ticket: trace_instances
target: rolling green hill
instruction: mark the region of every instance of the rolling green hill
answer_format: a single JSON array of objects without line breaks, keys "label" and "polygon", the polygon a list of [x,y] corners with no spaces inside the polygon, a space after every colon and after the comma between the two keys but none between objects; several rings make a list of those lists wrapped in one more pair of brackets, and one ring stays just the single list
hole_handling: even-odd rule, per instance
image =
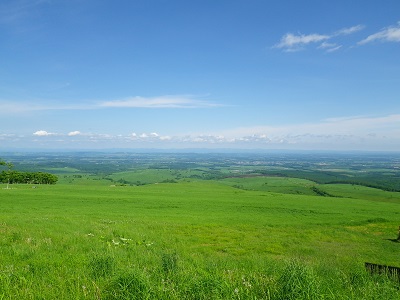
[{"label": "rolling green hill", "polygon": [[[394,299],[400,297],[396,284],[389,279],[371,277],[362,269],[365,261],[398,266],[399,243],[392,242],[396,237],[399,221],[400,202],[397,193],[365,190],[361,187],[324,185],[319,188],[341,197],[324,197],[304,194],[313,184],[306,180],[259,177],[227,179],[222,182],[210,181],[183,181],[176,183],[149,184],[142,186],[114,186],[87,178],[76,178],[82,181],[90,181],[94,184],[58,184],[54,186],[39,186],[19,185],[10,190],[1,190],[0,227],[1,280],[0,293],[6,299],[58,298],[63,299],[132,299],[133,295],[155,299],[278,299],[291,297],[301,299],[335,299],[349,297],[355,299],[385,299]],[[248,191],[227,185],[243,185]],[[285,183],[289,194],[275,192],[285,190]],[[392,201],[376,201],[381,197]],[[295,285],[305,287],[300,292]]]}]

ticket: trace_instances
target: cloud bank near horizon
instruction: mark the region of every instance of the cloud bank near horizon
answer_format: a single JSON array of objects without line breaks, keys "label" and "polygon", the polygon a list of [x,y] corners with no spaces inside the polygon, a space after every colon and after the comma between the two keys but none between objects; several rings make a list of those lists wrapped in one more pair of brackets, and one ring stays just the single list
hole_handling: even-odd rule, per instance
[{"label": "cloud bank near horizon", "polygon": [[161,134],[156,132],[147,132],[138,133],[133,131],[129,134],[115,134],[95,133],[73,130],[65,133],[48,131],[41,129],[33,132],[31,136],[25,136],[8,133],[0,134],[0,139],[3,143],[13,141],[14,144],[32,143],[38,147],[50,146],[54,148],[60,147],[75,148],[144,148],[148,147],[155,148],[247,148],[284,149],[357,150],[400,150],[400,113],[381,117],[351,117],[326,119],[318,123],[310,123],[281,126],[265,126],[237,128],[218,132],[206,133]]}]

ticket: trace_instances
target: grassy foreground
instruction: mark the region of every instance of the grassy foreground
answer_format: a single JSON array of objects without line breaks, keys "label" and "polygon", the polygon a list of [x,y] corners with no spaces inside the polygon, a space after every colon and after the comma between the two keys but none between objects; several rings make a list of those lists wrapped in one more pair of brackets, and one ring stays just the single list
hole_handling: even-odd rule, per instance
[{"label": "grassy foreground", "polygon": [[[365,200],[359,190],[346,198],[274,193],[270,191],[248,191],[213,182],[198,181],[136,186],[82,185],[30,186],[20,185],[10,190],[0,189],[0,299],[400,299],[399,283],[384,276],[371,276],[365,272],[363,265],[365,261],[398,266],[400,245],[392,240],[396,238],[399,224],[400,202],[395,199],[388,201],[377,201],[379,194]],[[330,193],[346,193],[345,187],[339,186],[335,189],[331,188]]]}]

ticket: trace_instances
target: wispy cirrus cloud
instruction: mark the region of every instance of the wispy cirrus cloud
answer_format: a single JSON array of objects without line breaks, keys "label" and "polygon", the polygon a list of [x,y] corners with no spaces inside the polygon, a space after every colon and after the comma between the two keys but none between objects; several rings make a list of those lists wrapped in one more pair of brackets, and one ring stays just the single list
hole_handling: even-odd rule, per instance
[{"label": "wispy cirrus cloud", "polygon": [[12,101],[0,100],[0,114],[20,114],[38,111],[63,110],[92,110],[112,108],[155,108],[159,109],[176,108],[203,108],[220,107],[224,105],[208,101],[200,100],[196,97],[192,96],[178,95],[166,95],[168,96],[145,97],[137,96],[123,99],[104,101],[83,101],[66,105],[64,104],[60,105],[47,101],[43,101],[37,100],[29,102],[27,101]]},{"label": "wispy cirrus cloud", "polygon": [[377,41],[384,42],[400,42],[400,23],[399,21],[396,25],[385,28],[378,32],[368,36],[368,37],[358,42],[359,45],[363,45],[369,43]]},{"label": "wispy cirrus cloud", "polygon": [[303,49],[303,46],[308,44],[315,43],[327,40],[331,37],[327,35],[315,34],[307,34],[309,35],[300,34],[296,35],[291,33],[287,33],[282,37],[280,42],[274,46],[277,48],[279,48],[283,49],[288,52],[298,51]]},{"label": "wispy cirrus cloud", "polygon": [[[307,45],[317,44],[316,48],[328,52],[334,52],[344,47],[336,41],[341,36],[347,36],[363,30],[365,27],[363,24],[350,27],[340,29],[331,34],[322,34],[318,33],[306,34],[299,34],[287,33],[281,38],[280,42],[273,46],[273,48],[279,48],[286,52],[294,52],[306,49]],[[395,25],[386,27],[379,31],[366,37],[366,38],[354,44],[361,45],[376,42],[400,42],[400,21]]]},{"label": "wispy cirrus cloud", "polygon": [[89,102],[85,103],[85,102],[78,103],[65,105],[66,104],[57,104],[57,101],[52,102],[48,101],[32,100],[33,101],[20,100],[16,100],[12,101],[8,100],[0,100],[0,115],[3,114],[9,115],[14,114],[22,114],[41,111],[60,110],[82,110],[95,109],[99,107],[99,106]]},{"label": "wispy cirrus cloud", "polygon": [[34,103],[28,103],[24,101],[23,102],[15,101],[5,101],[0,100],[0,114],[8,114],[6,115],[12,114],[25,113],[23,112],[31,111],[40,110],[44,108]]},{"label": "wispy cirrus cloud", "polygon": [[15,0],[13,1],[5,1],[0,3],[0,26],[8,28],[13,32],[22,33],[30,32],[38,28],[37,20],[39,20],[41,6],[46,4],[50,4],[51,0]]},{"label": "wispy cirrus cloud", "polygon": [[166,96],[150,97],[142,97],[138,96],[120,100],[107,101],[100,103],[100,107],[115,108],[193,108],[210,107],[221,106],[217,104],[199,100],[196,99],[191,96],[171,95]]},{"label": "wispy cirrus cloud", "polygon": [[335,43],[333,43],[323,42],[319,47],[318,45],[318,49],[323,49],[327,51],[325,52],[333,52],[338,50],[343,47],[341,46],[343,45],[339,45]]},{"label": "wispy cirrus cloud", "polygon": [[333,34],[333,36],[348,35],[355,33],[364,29],[366,27],[363,25],[358,25],[347,28],[343,28],[337,31]]},{"label": "wispy cirrus cloud", "polygon": [[343,46],[338,44],[335,42],[327,42],[340,36],[345,36],[353,34],[364,29],[366,27],[362,25],[357,25],[352,27],[344,28],[338,30],[331,34],[322,34],[318,33],[306,34],[299,34],[287,33],[281,38],[280,42],[273,46],[276,48],[282,49],[286,52],[294,52],[304,50],[307,45],[318,44],[317,49],[321,49],[327,52],[333,52],[338,50]]}]

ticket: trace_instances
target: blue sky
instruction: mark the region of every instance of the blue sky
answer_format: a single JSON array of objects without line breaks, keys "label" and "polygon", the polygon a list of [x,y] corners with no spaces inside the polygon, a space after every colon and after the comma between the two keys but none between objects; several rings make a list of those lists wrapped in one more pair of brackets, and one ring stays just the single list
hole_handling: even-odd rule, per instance
[{"label": "blue sky", "polygon": [[265,0],[139,0],[2,0],[0,4],[0,150],[45,148],[53,149],[162,148],[220,148],[326,150],[383,150],[400,151],[400,1],[342,0],[331,1]]}]

